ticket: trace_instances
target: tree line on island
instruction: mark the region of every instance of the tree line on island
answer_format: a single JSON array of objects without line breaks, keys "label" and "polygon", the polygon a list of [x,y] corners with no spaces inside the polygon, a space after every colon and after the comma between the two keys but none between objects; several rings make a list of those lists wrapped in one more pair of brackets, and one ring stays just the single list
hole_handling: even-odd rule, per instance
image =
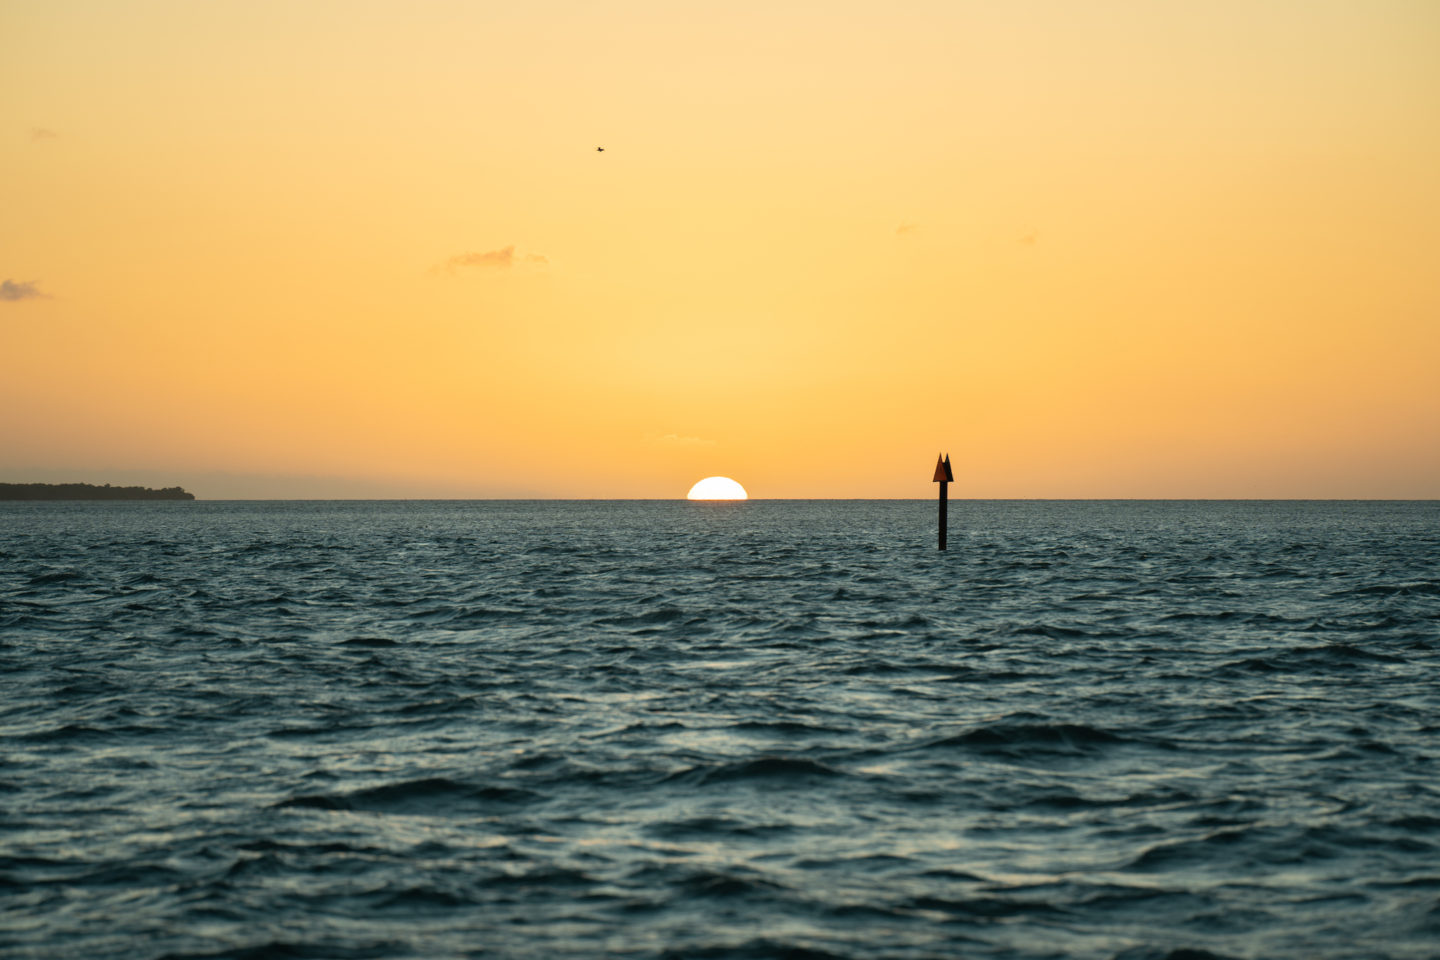
[{"label": "tree line on island", "polygon": [[178,486],[158,489],[135,486],[98,486],[86,483],[0,483],[0,500],[194,500],[195,496]]}]

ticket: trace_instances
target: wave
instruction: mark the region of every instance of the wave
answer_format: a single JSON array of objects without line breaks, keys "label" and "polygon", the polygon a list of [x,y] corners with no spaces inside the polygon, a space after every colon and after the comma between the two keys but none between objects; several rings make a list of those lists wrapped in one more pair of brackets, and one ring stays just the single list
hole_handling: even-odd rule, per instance
[{"label": "wave", "polygon": [[1185,947],[1156,947],[1142,946],[1127,949],[1114,955],[1112,960],[1240,960],[1232,955],[1215,953],[1204,949]]},{"label": "wave", "polygon": [[248,946],[201,952],[168,952],[159,956],[156,960],[287,960],[377,960],[394,956],[396,944],[388,942],[356,945],[338,944],[323,938],[313,940],[261,939]]},{"label": "wave", "polygon": [[780,834],[793,832],[794,828],[790,824],[778,823],[755,823],[723,817],[699,817],[684,820],[655,823],[646,828],[647,835],[660,839],[673,840],[691,840],[700,841],[742,837],[747,838],[770,838]]},{"label": "wave", "polygon": [[1315,663],[1327,663],[1335,665],[1345,665],[1363,662],[1388,663],[1406,663],[1403,657],[1364,647],[1347,642],[1335,642],[1321,645],[1295,646],[1289,649],[1287,656],[1307,665]]},{"label": "wave", "polygon": [[442,811],[468,805],[495,805],[512,806],[530,802],[538,798],[534,792],[523,788],[500,786],[477,787],[443,777],[429,777],[340,793],[299,794],[271,804],[272,808],[363,811],[368,812],[427,812]]},{"label": "wave", "polygon": [[792,758],[776,756],[764,756],[754,759],[709,765],[697,765],[666,777],[668,781],[680,780],[700,784],[792,779],[829,778],[845,776],[842,772],[817,761],[801,758]]},{"label": "wave", "polygon": [[918,896],[902,901],[901,906],[906,909],[946,914],[951,919],[1001,919],[1012,920],[1021,918],[1060,917],[1070,912],[1061,906],[1043,901],[992,895],[966,898],[950,898],[934,896]]},{"label": "wave", "polygon": [[1084,724],[1060,723],[999,723],[975,727],[963,733],[931,741],[927,747],[932,749],[958,747],[981,751],[1003,752],[1019,756],[1030,752],[1041,753],[1083,753],[1110,746],[1137,742],[1104,729]]},{"label": "wave", "polygon": [[873,955],[865,951],[840,953],[810,945],[769,937],[739,940],[733,943],[690,946],[681,949],[665,949],[658,956],[658,960],[850,960]]},{"label": "wave", "polygon": [[84,579],[84,575],[80,572],[72,569],[66,569],[32,576],[26,583],[32,587],[66,583]]}]

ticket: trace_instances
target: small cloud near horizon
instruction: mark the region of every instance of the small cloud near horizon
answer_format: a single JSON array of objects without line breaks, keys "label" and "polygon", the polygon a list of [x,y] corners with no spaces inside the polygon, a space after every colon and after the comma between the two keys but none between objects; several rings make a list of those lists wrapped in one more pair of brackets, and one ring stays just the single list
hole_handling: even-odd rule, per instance
[{"label": "small cloud near horizon", "polygon": [[30,299],[50,299],[49,295],[39,290],[34,282],[16,282],[6,278],[0,285],[0,300],[7,301],[18,301]]},{"label": "small cloud near horizon", "polygon": [[918,225],[913,223],[902,223],[896,228],[895,232],[897,236],[903,235],[914,231]]},{"label": "small cloud near horizon", "polygon": [[31,141],[51,140],[59,138],[59,134],[56,132],[47,128],[35,126],[31,128]]},{"label": "small cloud near horizon", "polygon": [[548,258],[539,254],[527,254],[522,257],[517,257],[514,245],[509,245],[502,248],[481,253],[468,252],[450,257],[442,266],[446,272],[453,273],[460,268],[472,267],[500,269],[510,269],[517,261],[540,265],[549,263]]},{"label": "small cloud near horizon", "polygon": [[1032,230],[1027,234],[1019,238],[1018,237],[1018,242],[1025,245],[1033,246],[1037,241],[1038,237],[1038,233]]}]

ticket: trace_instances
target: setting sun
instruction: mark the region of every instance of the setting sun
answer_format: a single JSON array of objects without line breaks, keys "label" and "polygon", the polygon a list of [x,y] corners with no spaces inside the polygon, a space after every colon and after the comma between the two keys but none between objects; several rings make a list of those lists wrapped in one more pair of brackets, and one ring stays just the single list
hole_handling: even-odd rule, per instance
[{"label": "setting sun", "polygon": [[718,476],[713,476],[701,480],[693,485],[686,498],[690,500],[744,500],[749,499],[747,493],[741,484],[730,478]]}]

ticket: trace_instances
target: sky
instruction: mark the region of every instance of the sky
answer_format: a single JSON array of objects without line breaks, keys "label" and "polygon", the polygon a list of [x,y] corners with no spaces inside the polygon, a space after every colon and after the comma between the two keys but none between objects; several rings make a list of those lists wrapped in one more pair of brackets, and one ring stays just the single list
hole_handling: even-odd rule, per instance
[{"label": "sky", "polygon": [[952,498],[1437,498],[1440,489],[1440,5],[1432,0],[1314,0],[915,2],[366,2],[0,0],[0,481],[182,484],[202,498],[401,497],[681,498],[701,476],[731,475],[761,498],[931,497],[934,457],[952,455]]}]

